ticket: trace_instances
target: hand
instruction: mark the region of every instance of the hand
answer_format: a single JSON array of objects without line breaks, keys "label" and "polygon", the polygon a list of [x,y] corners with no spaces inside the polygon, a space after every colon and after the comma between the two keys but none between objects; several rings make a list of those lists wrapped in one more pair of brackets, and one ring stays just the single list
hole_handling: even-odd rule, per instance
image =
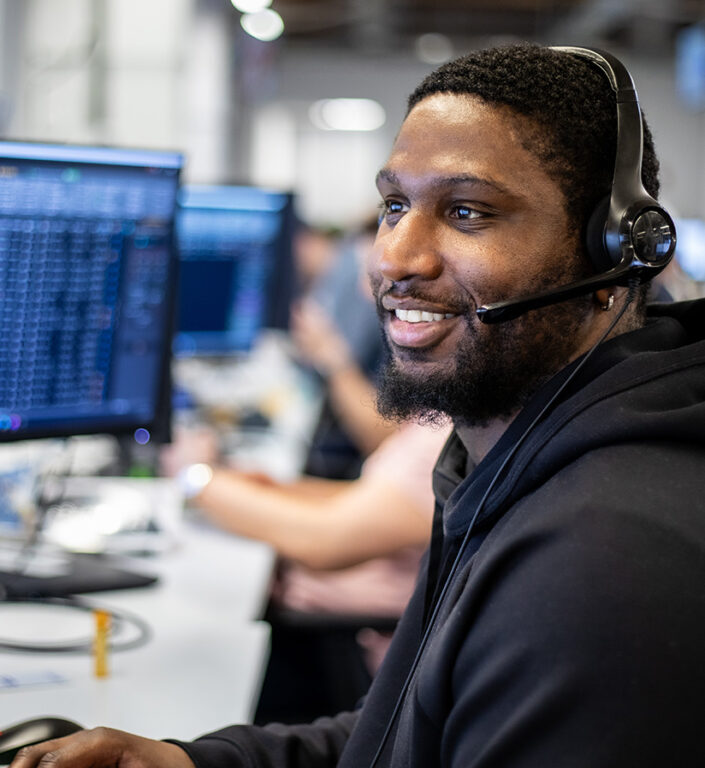
[{"label": "hand", "polygon": [[163,476],[172,477],[176,476],[180,470],[191,464],[199,463],[214,464],[218,462],[219,457],[218,438],[214,429],[204,426],[193,428],[182,427],[175,429],[172,441],[161,449],[159,456],[160,472]]},{"label": "hand", "polygon": [[89,730],[85,730],[69,736],[48,741],[22,749],[11,763],[9,768],[194,768],[194,764],[183,750],[176,745],[141,737],[110,728],[96,728]]},{"label": "hand", "polygon": [[352,354],[348,345],[329,317],[319,305],[311,301],[303,301],[293,309],[291,316],[291,336],[300,353],[321,375],[326,376],[354,364]]}]

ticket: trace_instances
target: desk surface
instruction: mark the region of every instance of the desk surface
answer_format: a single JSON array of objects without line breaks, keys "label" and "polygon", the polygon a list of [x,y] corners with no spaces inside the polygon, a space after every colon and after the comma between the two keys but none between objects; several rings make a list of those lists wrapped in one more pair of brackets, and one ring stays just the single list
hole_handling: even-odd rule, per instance
[{"label": "desk surface", "polygon": [[[136,564],[141,570],[157,572],[161,581],[153,587],[92,594],[89,600],[98,605],[134,613],[149,624],[154,636],[142,647],[110,654],[111,675],[106,679],[95,679],[90,654],[0,652],[0,675],[21,679],[44,673],[56,674],[61,681],[0,688],[0,727],[31,716],[53,715],[71,718],[86,726],[107,725],[154,738],[174,737],[188,739],[230,723],[251,721],[268,653],[270,628],[257,620],[265,604],[274,557],[269,547],[229,536],[202,525],[188,523],[183,531],[183,542],[177,549]],[[46,640],[89,636],[92,629],[90,614],[58,614],[56,607],[24,606],[0,603],[0,637],[27,640],[41,632]]]},{"label": "desk surface", "polygon": [[[110,676],[104,679],[94,678],[92,658],[87,654],[46,654],[0,653],[0,675],[7,675],[18,681],[55,675],[58,681],[0,689],[0,722],[4,726],[25,718],[47,715],[66,717],[88,727],[106,725],[154,738],[192,738],[227,724],[251,721],[268,652],[269,626],[262,622],[253,622],[225,632],[218,621],[172,632],[162,625],[156,626],[154,637],[142,648],[110,655]],[[4,627],[3,608],[0,604],[0,621]]]},{"label": "desk surface", "polygon": [[173,549],[150,558],[132,558],[125,561],[140,572],[157,574],[161,580],[156,586],[143,589],[105,592],[105,599],[119,607],[135,611],[142,610],[147,617],[156,611],[158,615],[187,620],[191,614],[195,620],[202,614],[218,616],[225,620],[240,622],[261,619],[267,602],[275,555],[269,546],[260,542],[247,540],[219,530],[204,522],[193,521],[184,523],[179,542]]}]

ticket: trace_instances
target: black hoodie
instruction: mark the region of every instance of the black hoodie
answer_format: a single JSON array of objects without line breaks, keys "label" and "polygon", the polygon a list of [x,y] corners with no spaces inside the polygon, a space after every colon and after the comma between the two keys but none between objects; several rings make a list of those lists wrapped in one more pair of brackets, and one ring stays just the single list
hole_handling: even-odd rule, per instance
[{"label": "black hoodie", "polygon": [[[482,462],[468,475],[466,451],[456,434],[450,438],[436,466],[434,485],[438,502],[432,544],[416,590],[362,709],[307,726],[232,726],[183,746],[199,768],[254,766],[365,768],[370,765],[398,701],[402,701],[377,766],[484,768],[639,768],[705,765],[705,513],[705,301],[651,307],[646,327],[606,342],[578,372],[538,424],[529,427],[577,363],[558,374],[533,398]],[[404,697],[399,696],[426,629],[430,635]],[[433,621],[434,608],[451,572],[450,584]],[[457,559],[460,544],[477,512],[469,540]]]}]

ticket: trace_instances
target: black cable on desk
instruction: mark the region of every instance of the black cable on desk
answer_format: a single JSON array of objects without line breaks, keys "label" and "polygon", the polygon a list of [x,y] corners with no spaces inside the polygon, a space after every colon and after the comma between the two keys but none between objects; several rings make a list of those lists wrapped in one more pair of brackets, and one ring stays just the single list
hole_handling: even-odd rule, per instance
[{"label": "black cable on desk", "polygon": [[[135,614],[123,610],[109,609],[90,603],[77,596],[59,597],[8,599],[0,603],[24,604],[64,606],[69,608],[91,613],[97,610],[103,610],[111,616],[111,637],[114,630],[122,625],[130,625],[136,629],[139,634],[131,640],[119,642],[111,639],[109,646],[111,652],[130,650],[142,647],[151,639],[152,633],[150,626],[140,617]],[[93,635],[87,638],[68,642],[30,642],[9,640],[0,637],[0,651],[51,653],[91,653],[93,649]]]}]

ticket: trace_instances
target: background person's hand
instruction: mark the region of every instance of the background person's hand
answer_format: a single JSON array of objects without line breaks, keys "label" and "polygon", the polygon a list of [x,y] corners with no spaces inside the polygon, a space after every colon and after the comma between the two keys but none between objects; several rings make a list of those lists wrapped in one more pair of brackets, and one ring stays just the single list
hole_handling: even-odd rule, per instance
[{"label": "background person's hand", "polygon": [[200,425],[196,427],[178,427],[174,429],[172,442],[163,446],[159,454],[159,468],[162,475],[168,477],[174,477],[185,467],[197,463],[216,464],[219,459],[219,452],[218,437],[215,430],[205,425]]},{"label": "background person's hand", "polygon": [[317,370],[321,375],[326,376],[354,364],[353,357],[347,342],[322,307],[313,301],[303,300],[292,309],[290,330],[291,336],[301,356]]},{"label": "background person's hand", "polygon": [[110,728],[96,728],[89,730],[85,730],[69,736],[45,742],[22,749],[11,763],[9,768],[194,768],[194,764],[183,750],[176,745],[145,738]]}]

